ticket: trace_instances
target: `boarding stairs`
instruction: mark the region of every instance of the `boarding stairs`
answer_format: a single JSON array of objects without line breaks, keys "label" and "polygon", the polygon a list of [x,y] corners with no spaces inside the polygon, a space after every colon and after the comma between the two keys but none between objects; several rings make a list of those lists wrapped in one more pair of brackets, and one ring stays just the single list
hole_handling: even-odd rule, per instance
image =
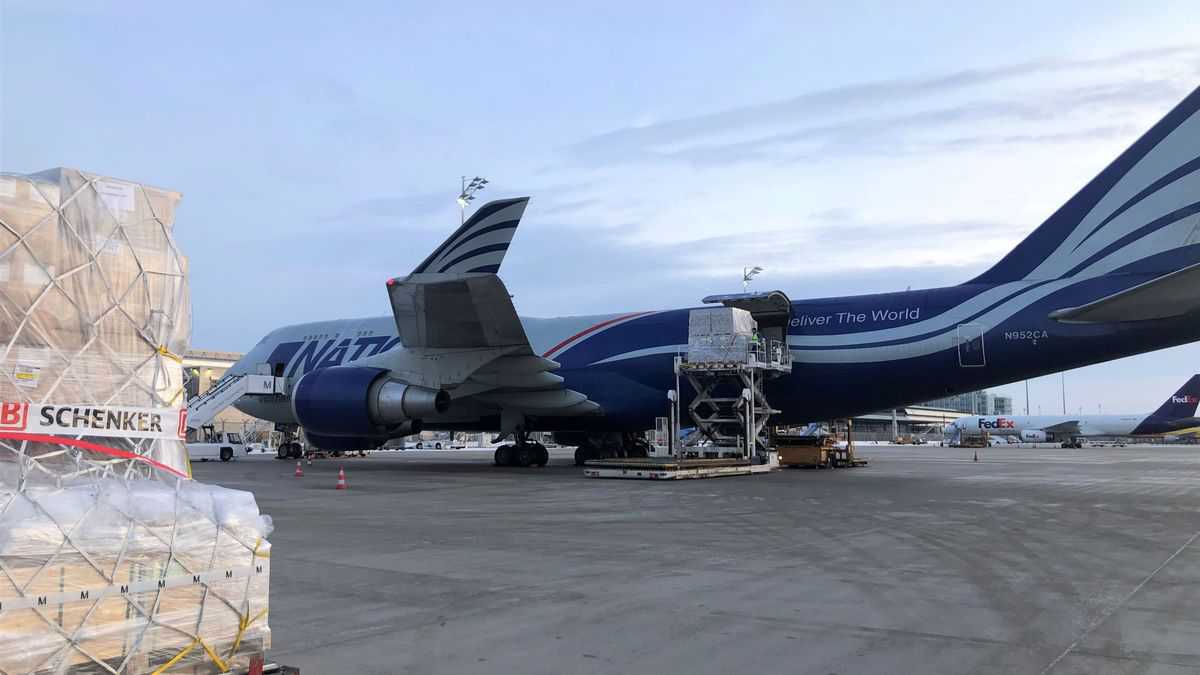
[{"label": "boarding stairs", "polygon": [[246,374],[226,375],[204,394],[189,400],[187,410],[187,427],[193,429],[197,429],[212,421],[219,413],[232,405],[243,396],[250,395],[260,396],[283,395],[285,391],[285,379],[268,375],[254,374]]}]

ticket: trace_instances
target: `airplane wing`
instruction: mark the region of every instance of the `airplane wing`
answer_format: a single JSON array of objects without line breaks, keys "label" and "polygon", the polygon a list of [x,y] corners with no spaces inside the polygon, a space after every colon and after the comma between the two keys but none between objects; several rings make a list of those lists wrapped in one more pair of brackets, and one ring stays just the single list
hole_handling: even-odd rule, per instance
[{"label": "airplane wing", "polygon": [[1069,435],[1082,433],[1079,420],[1070,420],[1043,427],[1042,431],[1055,434],[1064,434]]},{"label": "airplane wing", "polygon": [[528,202],[528,197],[491,202],[481,207],[408,276],[388,280],[387,286],[404,358],[396,366],[397,375],[412,383],[448,389],[454,402],[448,415],[466,419],[499,414],[502,420],[502,433],[508,433],[527,416],[551,416],[599,413],[601,408],[581,393],[563,387],[563,378],[550,372],[559,368],[557,363],[534,353],[503,281],[496,275]]},{"label": "airplane wing", "polygon": [[1176,317],[1200,308],[1200,264],[1195,264],[1084,305],[1059,309],[1050,313],[1049,318],[1065,323],[1093,323],[1149,320]]}]

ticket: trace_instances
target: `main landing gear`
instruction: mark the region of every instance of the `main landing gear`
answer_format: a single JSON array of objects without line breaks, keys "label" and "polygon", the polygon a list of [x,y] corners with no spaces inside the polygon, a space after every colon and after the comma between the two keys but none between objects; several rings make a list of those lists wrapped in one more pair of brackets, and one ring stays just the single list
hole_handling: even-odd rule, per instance
[{"label": "main landing gear", "polygon": [[618,433],[587,434],[572,440],[576,447],[574,459],[576,466],[583,466],[588,460],[601,459],[647,457],[649,450],[649,443],[641,433]]},{"label": "main landing gear", "polygon": [[496,466],[507,466],[526,467],[534,465],[541,467],[546,465],[549,460],[549,452],[543,444],[529,441],[525,433],[520,431],[515,434],[517,443],[513,444],[507,444],[497,447],[494,454],[494,461]]}]

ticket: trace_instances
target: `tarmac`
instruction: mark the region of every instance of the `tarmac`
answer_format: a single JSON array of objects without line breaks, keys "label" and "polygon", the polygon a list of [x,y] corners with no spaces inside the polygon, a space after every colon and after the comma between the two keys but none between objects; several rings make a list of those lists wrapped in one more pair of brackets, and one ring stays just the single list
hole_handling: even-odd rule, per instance
[{"label": "tarmac", "polygon": [[[294,462],[264,460],[195,464],[196,479],[255,492],[261,509],[274,518],[271,582],[272,657],[308,675],[342,673],[940,673],[1195,673],[1200,661],[1200,446],[1065,449],[983,448],[976,463],[969,449],[879,446],[859,449],[871,466],[836,470],[786,470],[767,475],[662,483],[584,478],[567,451],[553,451],[551,466],[525,469],[493,467],[489,454],[477,451],[409,452],[314,462],[303,478],[293,478]],[[349,490],[334,491],[338,466],[346,468]]]}]

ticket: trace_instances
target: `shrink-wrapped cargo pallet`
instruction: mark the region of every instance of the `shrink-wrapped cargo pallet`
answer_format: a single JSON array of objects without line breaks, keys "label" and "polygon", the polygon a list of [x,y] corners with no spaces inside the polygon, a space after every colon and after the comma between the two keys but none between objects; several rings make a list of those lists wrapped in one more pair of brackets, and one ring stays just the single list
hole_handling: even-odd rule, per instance
[{"label": "shrink-wrapped cargo pallet", "polygon": [[248,658],[268,648],[271,634],[267,624],[270,520],[260,515],[252,494],[181,480],[174,485],[154,480],[103,479],[56,488],[0,489],[0,561],[0,673],[51,673],[72,671],[134,673],[166,672],[215,673],[248,666]]},{"label": "shrink-wrapped cargo pallet", "polygon": [[752,340],[757,327],[754,319],[748,311],[730,307],[716,307],[691,310],[689,314],[689,331],[687,359],[689,363],[745,363],[749,357]]},{"label": "shrink-wrapped cargo pallet", "polygon": [[[0,431],[106,438],[104,445],[132,455],[106,454],[85,443],[70,446],[25,439],[22,443],[0,442],[0,460],[25,461],[29,479],[108,471],[121,475],[149,475],[152,461],[186,476],[187,462],[178,416],[183,406],[183,370],[178,355],[184,353],[191,330],[185,259],[172,238],[174,212],[180,198],[179,193],[63,168],[28,175],[0,174],[0,402]],[[157,421],[158,434],[130,434],[128,419],[101,420],[90,410],[101,406],[112,408],[159,409],[177,419]],[[71,412],[38,409],[43,404],[72,407]]]},{"label": "shrink-wrapped cargo pallet", "polygon": [[186,261],[171,238],[178,193],[67,169],[56,169],[30,175],[0,174],[0,673],[218,673],[246,667],[250,656],[268,648],[269,525],[250,494],[191,482],[183,436],[185,430],[182,355],[191,336]]}]

